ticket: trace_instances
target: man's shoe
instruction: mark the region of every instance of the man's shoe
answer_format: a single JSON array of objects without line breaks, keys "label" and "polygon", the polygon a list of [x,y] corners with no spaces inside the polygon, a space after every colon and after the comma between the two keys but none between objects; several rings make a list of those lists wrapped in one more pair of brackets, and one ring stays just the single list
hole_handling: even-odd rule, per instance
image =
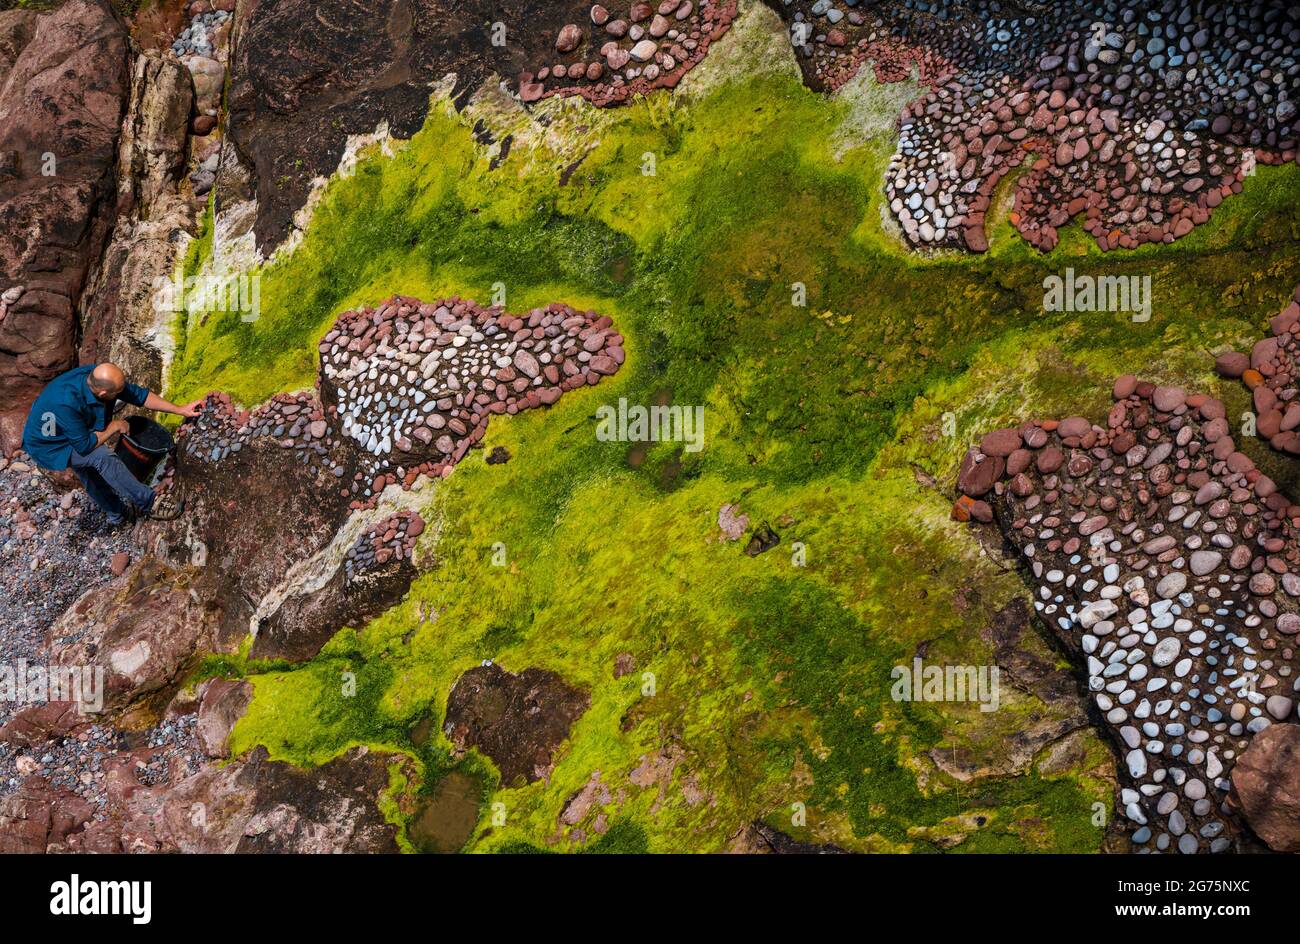
[{"label": "man's shoe", "polygon": [[153,507],[148,516],[151,520],[164,521],[176,520],[182,513],[184,509],[184,502],[168,494],[159,497],[155,502]]}]

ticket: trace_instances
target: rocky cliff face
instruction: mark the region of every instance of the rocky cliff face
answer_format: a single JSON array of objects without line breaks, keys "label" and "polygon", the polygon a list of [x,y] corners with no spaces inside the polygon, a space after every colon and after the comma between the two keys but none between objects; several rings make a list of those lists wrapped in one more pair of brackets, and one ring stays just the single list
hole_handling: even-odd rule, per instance
[{"label": "rocky cliff face", "polygon": [[155,51],[142,52],[135,60],[128,103],[119,146],[117,169],[117,225],[82,302],[79,360],[84,363],[108,360],[120,365],[134,381],[151,389],[162,389],[164,352],[170,345],[171,312],[157,310],[158,282],[173,276],[179,250],[195,228],[196,202],[179,190],[189,156],[188,132],[194,99],[192,78],[184,65]]},{"label": "rocky cliff face", "polygon": [[0,229],[6,237],[0,241],[0,392],[0,448],[11,453],[19,441],[26,408],[45,381],[75,364],[79,333],[78,307],[90,272],[95,268],[113,226],[118,139],[131,81],[127,31],[105,0],[74,0],[44,15],[18,10],[0,13]]}]

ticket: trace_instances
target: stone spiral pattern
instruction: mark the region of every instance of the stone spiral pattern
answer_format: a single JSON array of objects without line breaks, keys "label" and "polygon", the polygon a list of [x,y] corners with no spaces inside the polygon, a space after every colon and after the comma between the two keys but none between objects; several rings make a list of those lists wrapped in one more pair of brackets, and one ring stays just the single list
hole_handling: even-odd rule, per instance
[{"label": "stone spiral pattern", "polygon": [[1120,808],[1139,851],[1218,852],[1249,848],[1251,841],[1229,799],[1232,766],[1255,734],[1278,722],[1296,722],[1297,663],[1294,638],[1300,631],[1300,552],[1294,534],[1300,511],[1234,444],[1220,400],[1122,377],[1114,383],[1114,406],[1103,425],[1078,417],[995,430],[968,451],[960,471],[954,518],[996,522],[1029,570],[1037,613],[1085,667],[1089,696],[1122,756]]},{"label": "stone spiral pattern", "polygon": [[880,58],[887,66],[878,79],[918,64],[928,91],[905,109],[900,119],[900,142],[886,176],[889,210],[914,246],[984,251],[988,246],[984,223],[998,183],[1008,172],[1023,166],[1011,220],[1025,240],[1045,252],[1058,244],[1060,228],[1082,213],[1084,228],[1104,250],[1171,241],[1191,233],[1258,165],[1295,160],[1300,86],[1300,13],[1282,2],[1194,5],[1168,0],[1123,4],[1098,0],[1065,0],[1007,15],[1000,4],[971,0],[861,5],[855,0],[787,0],[787,16],[814,26],[804,53],[814,80],[831,89],[846,82],[866,60]]}]

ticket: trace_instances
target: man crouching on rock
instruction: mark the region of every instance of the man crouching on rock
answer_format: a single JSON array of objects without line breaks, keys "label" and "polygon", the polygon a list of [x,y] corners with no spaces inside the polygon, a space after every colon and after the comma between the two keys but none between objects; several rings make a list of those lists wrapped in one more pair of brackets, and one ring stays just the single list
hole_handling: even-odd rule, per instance
[{"label": "man crouching on rock", "polygon": [[[136,479],[124,464],[105,444],[112,436],[128,432],[126,420],[111,418],[119,401],[152,410],[190,417],[197,415],[201,401],[178,407],[140,386],[128,383],[121,369],[110,363],[77,367],[62,374],[48,384],[32,406],[23,433],[23,448],[41,468],[52,471],[73,470],[96,505],[105,513],[111,526],[118,526],[132,518],[153,512],[154,491]],[[153,517],[176,517],[159,513]]]}]

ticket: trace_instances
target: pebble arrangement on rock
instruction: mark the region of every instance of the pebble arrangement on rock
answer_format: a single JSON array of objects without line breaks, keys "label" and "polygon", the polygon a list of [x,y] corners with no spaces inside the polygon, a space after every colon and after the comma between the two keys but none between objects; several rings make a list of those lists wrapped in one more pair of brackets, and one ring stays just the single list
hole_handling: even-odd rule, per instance
[{"label": "pebble arrangement on rock", "polygon": [[901,139],[885,180],[890,210],[912,245],[987,250],[984,222],[998,183],[1009,171],[1028,165],[1016,186],[1012,223],[1029,243],[1046,252],[1058,244],[1060,228],[1082,214],[1082,225],[1103,250],[1174,241],[1206,221],[1222,200],[1238,192],[1255,165],[1296,159],[1300,66],[1300,12],[1280,2],[1209,5],[1197,11],[1175,0],[1134,4],[1078,0],[1046,5],[1019,17],[1008,16],[996,3],[949,0],[874,5],[865,17],[850,0],[786,0],[787,16],[810,25],[803,51],[814,81],[826,88],[841,86],[868,60],[878,60],[877,77],[885,81],[907,78],[914,64],[930,90],[906,108],[900,120]]},{"label": "pebble arrangement on rock", "polygon": [[1300,509],[1235,446],[1220,400],[1124,376],[1114,382],[1114,406],[1102,426],[1079,416],[992,431],[967,453],[960,469],[954,518],[997,522],[1032,574],[1038,614],[1086,665],[1090,695],[1120,749],[1125,780],[1119,807],[1133,826],[1132,841],[1143,851],[1220,852],[1233,848],[1240,824],[1226,802],[1231,768],[1252,735],[1276,722],[1297,721],[1296,637],[1300,628],[1300,548],[1295,539]]},{"label": "pebble arrangement on rock", "polygon": [[421,473],[443,476],[483,437],[489,417],[555,403],[563,392],[596,383],[617,371],[625,358],[622,339],[609,318],[555,304],[516,316],[455,297],[431,304],[398,296],[376,309],[345,313],[320,343],[322,397],[341,432],[359,449],[363,466],[378,475],[368,490],[359,477],[350,488],[365,498],[385,485],[401,481],[408,485]]},{"label": "pebble arrangement on rock", "polygon": [[430,303],[397,295],[377,308],[345,312],[320,342],[319,394],[280,395],[252,412],[237,412],[226,394],[210,394],[198,419],[181,429],[179,447],[200,462],[221,463],[257,441],[273,440],[324,475],[332,476],[353,510],[373,506],[379,494],[391,484],[409,488],[420,475],[445,476],[484,437],[489,417],[555,403],[563,392],[594,384],[618,371],[625,357],[622,339],[609,318],[556,303],[518,316],[456,297]]},{"label": "pebble arrangement on rock", "polygon": [[1257,416],[1256,430],[1259,437],[1268,441],[1272,448],[1291,455],[1300,455],[1300,402],[1296,401],[1297,364],[1300,360],[1300,286],[1296,287],[1290,302],[1279,314],[1270,320],[1270,335],[1257,342],[1249,355],[1237,352],[1226,353],[1216,358],[1215,368],[1218,374],[1226,378],[1239,378],[1252,392],[1252,403]]},{"label": "pebble arrangement on rock", "polygon": [[558,31],[555,44],[556,61],[519,75],[519,98],[528,103],[552,95],[579,95],[595,105],[617,104],[656,88],[672,88],[706,55],[709,45],[725,33],[736,16],[736,0],[663,0],[657,4],[638,0],[626,10],[596,3],[589,10],[589,22],[567,24]]},{"label": "pebble arrangement on rock", "polygon": [[[285,450],[294,450],[299,462],[341,479],[347,472],[347,457],[325,419],[326,413],[315,396],[307,393],[277,395],[253,411],[238,411],[227,393],[216,392],[208,395],[196,420],[181,427],[177,436],[178,447],[198,461],[213,464],[236,458],[243,451],[259,441],[273,441]],[[165,478],[163,486],[170,486],[171,478]]]},{"label": "pebble arrangement on rock", "polygon": [[345,580],[349,583],[368,570],[384,566],[394,561],[411,560],[416,540],[424,531],[425,523],[417,513],[410,511],[401,511],[374,524],[349,548],[344,561]]}]

